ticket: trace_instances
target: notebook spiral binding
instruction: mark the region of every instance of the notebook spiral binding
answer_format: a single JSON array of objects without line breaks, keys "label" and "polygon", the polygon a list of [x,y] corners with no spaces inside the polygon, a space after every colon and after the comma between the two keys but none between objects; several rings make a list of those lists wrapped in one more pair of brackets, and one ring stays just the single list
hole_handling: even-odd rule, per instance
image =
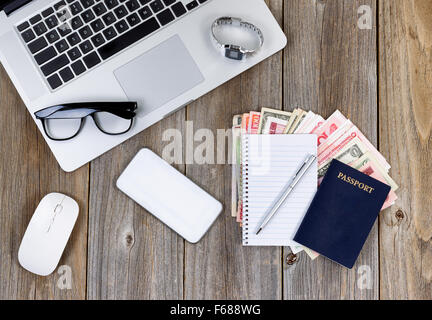
[{"label": "notebook spiral binding", "polygon": [[243,202],[242,200],[243,226],[244,224],[243,231],[243,245],[249,245],[249,204],[248,177],[248,169],[249,171],[248,164],[249,166],[248,159],[249,155],[248,136],[243,134],[242,143],[242,163],[241,161],[242,167],[242,194]]}]

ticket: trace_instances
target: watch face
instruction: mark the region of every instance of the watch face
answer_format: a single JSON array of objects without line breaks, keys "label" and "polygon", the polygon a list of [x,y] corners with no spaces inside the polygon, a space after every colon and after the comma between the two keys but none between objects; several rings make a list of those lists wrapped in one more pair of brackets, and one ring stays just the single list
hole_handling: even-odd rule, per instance
[{"label": "watch face", "polygon": [[243,53],[238,50],[234,50],[229,48],[227,48],[225,54],[226,57],[235,60],[242,60],[243,58]]}]

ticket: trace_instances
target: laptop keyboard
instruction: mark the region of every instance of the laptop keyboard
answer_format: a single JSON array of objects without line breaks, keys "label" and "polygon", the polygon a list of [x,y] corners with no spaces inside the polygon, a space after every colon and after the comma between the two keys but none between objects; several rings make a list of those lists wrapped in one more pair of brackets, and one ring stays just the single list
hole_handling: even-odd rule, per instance
[{"label": "laptop keyboard", "polygon": [[163,27],[185,15],[203,4],[209,0],[67,0],[62,0],[18,25],[17,29],[52,90],[59,88],[142,39],[154,33]]}]

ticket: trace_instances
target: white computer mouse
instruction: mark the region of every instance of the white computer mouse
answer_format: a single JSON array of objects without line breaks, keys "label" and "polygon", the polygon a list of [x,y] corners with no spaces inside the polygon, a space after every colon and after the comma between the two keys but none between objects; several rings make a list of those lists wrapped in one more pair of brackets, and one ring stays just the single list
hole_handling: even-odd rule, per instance
[{"label": "white computer mouse", "polygon": [[32,217],[22,240],[18,253],[18,260],[22,267],[31,272],[38,275],[45,276],[49,275],[56,269],[78,217],[79,207],[76,201],[66,195],[58,193],[50,193],[42,199]]}]

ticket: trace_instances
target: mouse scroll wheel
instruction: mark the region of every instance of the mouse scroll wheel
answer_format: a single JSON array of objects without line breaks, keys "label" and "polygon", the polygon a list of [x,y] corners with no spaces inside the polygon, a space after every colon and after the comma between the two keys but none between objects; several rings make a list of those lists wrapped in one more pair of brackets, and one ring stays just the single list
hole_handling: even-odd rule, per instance
[{"label": "mouse scroll wheel", "polygon": [[57,214],[61,212],[63,208],[62,205],[58,204],[59,205],[56,205],[54,212]]}]

